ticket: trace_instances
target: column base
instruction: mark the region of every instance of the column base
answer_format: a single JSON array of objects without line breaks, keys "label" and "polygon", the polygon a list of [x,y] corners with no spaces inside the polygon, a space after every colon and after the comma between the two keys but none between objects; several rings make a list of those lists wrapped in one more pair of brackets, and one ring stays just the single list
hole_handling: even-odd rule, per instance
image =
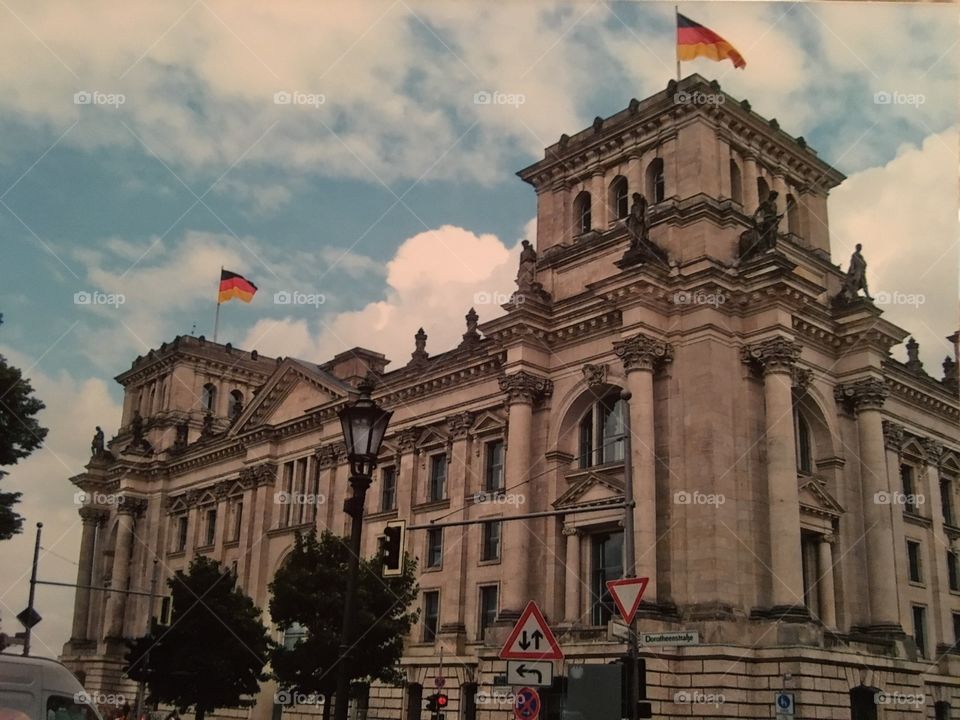
[{"label": "column base", "polygon": [[877,623],[869,625],[856,627],[855,631],[864,635],[877,636],[889,639],[902,639],[908,636],[898,622],[890,623]]},{"label": "column base", "polygon": [[812,621],[812,617],[807,607],[803,605],[779,605],[767,608],[754,608],[750,618],[779,620],[785,622],[804,623]]}]

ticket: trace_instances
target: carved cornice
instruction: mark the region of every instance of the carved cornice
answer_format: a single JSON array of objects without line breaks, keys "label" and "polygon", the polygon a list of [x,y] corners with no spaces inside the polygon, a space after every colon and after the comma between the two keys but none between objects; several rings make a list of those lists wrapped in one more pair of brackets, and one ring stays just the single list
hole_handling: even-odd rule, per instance
[{"label": "carved cornice", "polygon": [[741,361],[751,366],[758,372],[765,374],[778,372],[793,373],[794,368],[800,357],[802,345],[798,342],[781,336],[744,346],[741,351]]},{"label": "carved cornice", "polygon": [[607,378],[607,373],[608,369],[606,364],[593,364],[587,363],[582,368],[582,372],[587,385],[591,388],[606,384]]},{"label": "carved cornice", "polygon": [[499,387],[507,395],[509,403],[532,403],[542,398],[552,396],[553,384],[549,379],[540,377],[526,371],[520,371],[512,374],[501,376],[499,380]]},{"label": "carved cornice", "polygon": [[474,413],[468,411],[464,411],[447,418],[447,425],[449,433],[452,438],[459,439],[465,437],[468,433],[474,422]]},{"label": "carved cornice", "polygon": [[883,380],[871,377],[848,383],[839,384],[834,389],[834,395],[837,402],[856,412],[871,409],[877,410],[881,409],[889,392]]},{"label": "carved cornice", "polygon": [[904,427],[890,420],[883,420],[882,423],[883,434],[885,447],[898,453],[900,453],[903,444],[904,436]]},{"label": "carved cornice", "polygon": [[[452,388],[458,387],[473,381],[493,376],[500,372],[504,356],[500,353],[477,359],[471,358],[472,364],[453,368],[446,372],[412,384],[406,383],[396,383],[383,388],[384,393],[373,398],[382,405],[388,407],[402,405],[409,401],[447,392]],[[437,355],[430,361],[434,363],[443,363],[445,356]]]},{"label": "carved cornice", "polygon": [[270,484],[274,482],[277,476],[277,464],[272,462],[263,462],[258,464],[246,467],[241,470],[239,474],[239,478],[241,482],[248,483],[253,487]]},{"label": "carved cornice", "polygon": [[626,371],[637,370],[645,370],[652,371],[661,365],[672,362],[674,354],[672,345],[641,333],[629,339],[612,343],[615,353],[620,359]]}]

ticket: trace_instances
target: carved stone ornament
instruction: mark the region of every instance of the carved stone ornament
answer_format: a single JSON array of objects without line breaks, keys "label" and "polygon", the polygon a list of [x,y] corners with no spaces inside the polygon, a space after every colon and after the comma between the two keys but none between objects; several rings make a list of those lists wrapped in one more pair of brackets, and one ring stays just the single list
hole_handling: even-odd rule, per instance
[{"label": "carved stone ornament", "polygon": [[882,420],[882,429],[885,447],[900,454],[904,439],[904,427],[890,420]]},{"label": "carved stone ornament", "polygon": [[799,342],[779,336],[745,346],[741,349],[741,360],[763,374],[777,372],[792,372],[795,365],[799,360],[802,346]]},{"label": "carved stone ornament", "polygon": [[408,367],[414,367],[423,365],[428,360],[429,356],[426,350],[427,335],[421,326],[415,336],[415,350],[411,355],[411,359],[408,364]]},{"label": "carved stone ornament", "polygon": [[607,383],[607,373],[608,369],[605,364],[596,365],[587,363],[582,368],[583,375],[589,387],[593,388]]},{"label": "carved stone ornament", "polygon": [[79,508],[79,514],[81,518],[82,524],[100,524],[106,520],[109,514],[104,510],[87,506]]},{"label": "carved stone ornament", "polygon": [[548,379],[537,376],[525,371],[521,371],[500,377],[499,382],[500,389],[507,394],[509,403],[530,403],[552,394],[553,383]]},{"label": "carved stone ornament", "polygon": [[419,438],[422,433],[422,428],[413,427],[402,430],[397,433],[395,440],[397,446],[401,452],[408,452],[414,449]]},{"label": "carved stone ornament", "polygon": [[921,443],[927,458],[928,463],[934,466],[939,466],[944,452],[944,445],[938,441],[931,438],[922,438]]},{"label": "carved stone ornament", "polygon": [[117,514],[129,514],[138,517],[142,515],[146,509],[148,501],[144,498],[125,494],[116,497],[117,503]]},{"label": "carved stone ornament", "polygon": [[615,353],[620,359],[626,372],[636,369],[647,370],[653,370],[658,366],[673,361],[673,347],[668,343],[641,333],[626,340],[613,342]]},{"label": "carved stone ornament", "polygon": [[813,374],[811,370],[794,366],[791,369],[792,381],[792,386],[798,393],[802,394],[806,392],[812,382]]},{"label": "carved stone ornament", "polygon": [[[250,483],[255,487],[260,485],[269,484],[275,481],[277,474],[277,465],[273,463],[265,462],[250,466],[242,469],[239,474],[240,480],[246,483]],[[188,500],[188,504],[191,504]]]},{"label": "carved stone ornament", "polygon": [[834,390],[835,398],[839,404],[843,404],[855,411],[859,411],[867,409],[880,409],[889,393],[883,380],[876,378],[867,378],[849,383],[846,383],[836,386]]},{"label": "carved stone ornament", "polygon": [[464,411],[447,418],[447,424],[450,435],[454,438],[460,438],[465,437],[469,430],[472,426],[474,421],[474,414],[468,411]]}]

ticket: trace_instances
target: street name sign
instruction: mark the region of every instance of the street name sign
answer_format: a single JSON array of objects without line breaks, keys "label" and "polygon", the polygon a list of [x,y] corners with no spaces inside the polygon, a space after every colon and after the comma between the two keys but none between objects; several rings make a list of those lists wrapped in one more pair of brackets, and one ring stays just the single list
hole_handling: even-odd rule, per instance
[{"label": "street name sign", "polygon": [[649,578],[643,577],[641,578],[625,578],[618,580],[607,581],[606,585],[624,621],[628,626],[632,623],[644,592],[649,582]]},{"label": "street name sign", "polygon": [[530,601],[525,608],[498,655],[502,659],[531,660],[559,660],[564,657],[554,635],[548,626],[541,611],[534,601]]},{"label": "street name sign", "polygon": [[552,685],[553,679],[553,661],[509,660],[507,664],[507,681],[509,685],[528,686],[537,686],[548,687]]},{"label": "street name sign", "polygon": [[656,646],[687,646],[699,644],[699,633],[691,631],[678,631],[674,632],[642,633],[639,636],[640,644],[647,647]]}]

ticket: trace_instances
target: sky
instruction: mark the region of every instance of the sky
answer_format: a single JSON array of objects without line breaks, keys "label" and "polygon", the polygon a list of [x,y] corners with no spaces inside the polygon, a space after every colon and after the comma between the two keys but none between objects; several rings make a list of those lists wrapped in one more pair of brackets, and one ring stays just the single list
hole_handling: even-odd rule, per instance
[{"label": "sky", "polygon": [[[364,344],[403,364],[413,349],[413,334],[423,324],[433,354],[452,347],[464,330],[464,314],[474,305],[484,321],[502,312],[492,299],[511,293],[522,238],[535,238],[535,195],[514,173],[542,156],[544,146],[661,89],[675,75],[672,2],[560,2],[490,3],[471,0],[238,4],[215,0],[158,3],[7,0],[0,9],[0,308],[0,353],[25,371],[46,407],[39,419],[50,431],[43,449],[13,468],[2,489],[22,491],[26,533],[0,544],[0,630],[20,631],[15,616],[26,604],[34,524],[45,523],[40,578],[74,582],[81,527],[69,477],[84,469],[95,424],[113,435],[120,420],[121,388],[112,379],[140,355],[181,333],[212,336],[216,285],[221,265],[250,277],[261,288],[253,303],[223,306],[218,339],[259,352],[322,361],[347,348]],[[690,2],[679,11],[726,37],[748,61],[745,70],[703,59],[683,64],[683,74],[700,73],[810,145],[849,178],[832,193],[829,208],[834,262],[845,266],[855,243],[863,242],[871,290],[889,319],[916,334],[927,369],[936,377],[957,325],[958,7],[947,4]],[[45,619],[34,631],[34,651],[55,657],[69,636],[73,592],[41,586],[36,606]],[[284,290],[312,296],[311,304],[285,305],[273,301]],[[475,97],[496,92],[505,102],[480,105]]]}]

